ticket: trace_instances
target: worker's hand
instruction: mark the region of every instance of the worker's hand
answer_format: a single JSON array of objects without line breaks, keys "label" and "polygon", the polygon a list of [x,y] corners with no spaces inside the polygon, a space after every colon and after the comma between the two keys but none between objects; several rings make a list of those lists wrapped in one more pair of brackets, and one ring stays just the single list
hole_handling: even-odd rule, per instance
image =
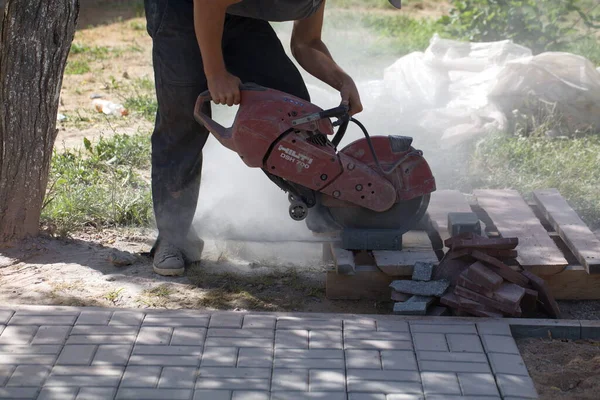
[{"label": "worker's hand", "polygon": [[349,113],[351,116],[360,113],[363,109],[358,90],[354,82],[350,76],[344,77],[340,92],[342,100],[342,104],[349,107]]},{"label": "worker's hand", "polygon": [[231,106],[239,104],[241,99],[240,90],[241,81],[237,76],[233,75],[226,71],[223,72],[216,75],[207,77],[208,88],[214,103]]}]

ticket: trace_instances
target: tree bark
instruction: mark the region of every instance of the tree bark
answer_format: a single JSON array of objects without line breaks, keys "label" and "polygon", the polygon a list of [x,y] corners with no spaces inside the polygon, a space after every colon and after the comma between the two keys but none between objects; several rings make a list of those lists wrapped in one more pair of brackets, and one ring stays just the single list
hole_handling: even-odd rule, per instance
[{"label": "tree bark", "polygon": [[79,0],[9,0],[5,6],[0,43],[0,243],[5,243],[38,234],[41,210],[47,186],[49,169],[54,143],[57,133],[56,122],[64,69],[74,35],[79,9]]}]

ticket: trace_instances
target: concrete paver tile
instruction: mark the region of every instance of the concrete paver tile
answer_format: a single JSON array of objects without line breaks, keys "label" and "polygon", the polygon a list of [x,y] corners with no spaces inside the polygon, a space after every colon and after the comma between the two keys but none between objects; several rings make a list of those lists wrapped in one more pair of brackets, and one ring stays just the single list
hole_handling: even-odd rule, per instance
[{"label": "concrete paver tile", "polygon": [[112,316],[109,322],[109,325],[121,325],[140,326],[145,316],[144,312],[124,311],[115,311]]},{"label": "concrete paver tile", "polygon": [[252,391],[256,390],[261,391],[268,391],[270,385],[269,379],[255,378],[222,378],[206,377],[208,378],[199,377],[196,382],[196,389],[226,390],[245,390]]},{"label": "concrete paver tile", "polygon": [[495,335],[512,336],[509,323],[504,322],[496,321],[487,321],[483,322],[477,322],[476,324],[479,335]]},{"label": "concrete paver tile", "polygon": [[31,343],[35,345],[40,344],[64,344],[71,330],[71,326],[40,326],[38,330]]},{"label": "concrete paver tile", "polygon": [[273,363],[273,349],[269,348],[241,348],[239,350],[237,362],[237,367],[271,367]]},{"label": "concrete paver tile", "polygon": [[[75,387],[44,387],[40,392],[36,400],[75,400],[79,388]],[[33,388],[22,388],[27,389],[33,390]],[[36,389],[32,392],[34,393],[38,390]],[[34,396],[29,398],[35,398]]]},{"label": "concrete paver tile", "polygon": [[382,365],[380,352],[377,350],[345,350],[345,354],[346,366],[347,369],[353,368],[358,369],[382,369]]},{"label": "concrete paver tile", "polygon": [[5,353],[0,353],[0,365],[53,365],[57,357],[58,356],[52,355],[25,354]]},{"label": "concrete paver tile", "polygon": [[309,347],[309,330],[302,330],[296,329],[294,330],[286,330],[276,331],[275,338],[275,348],[285,348],[308,349]]},{"label": "concrete paver tile", "polygon": [[277,317],[268,315],[244,315],[242,327],[244,329],[269,329],[274,330],[275,328]]},{"label": "concrete paver tile", "polygon": [[115,387],[119,386],[120,376],[98,376],[82,375],[60,376],[56,376],[50,375],[47,379],[45,385],[47,387],[51,386],[66,387],[70,386],[79,387],[93,386],[104,387]]},{"label": "concrete paver tile", "polygon": [[410,370],[417,371],[418,368],[416,360],[415,355],[412,351],[389,351],[385,350],[381,352],[381,357],[382,365],[384,370]]},{"label": "concrete paver tile", "polygon": [[359,319],[347,320],[343,320],[343,331],[350,330],[357,330],[376,331],[377,327],[376,320],[368,318],[357,318]]},{"label": "concrete paver tile", "polygon": [[511,336],[487,335],[482,335],[481,338],[486,352],[491,353],[502,353],[520,355],[520,353],[515,341]]},{"label": "concrete paver tile", "polygon": [[90,365],[93,357],[97,349],[97,345],[66,345],[61,352],[56,362],[56,365]]},{"label": "concrete paver tile", "polygon": [[192,389],[160,389],[120,388],[117,393],[116,398],[118,400],[162,400],[166,399],[173,400],[188,400],[192,394]]},{"label": "concrete paver tile", "polygon": [[304,369],[339,369],[344,368],[344,359],[312,358],[308,359],[284,358],[275,358],[274,363],[274,368]]},{"label": "concrete paver tile", "polygon": [[160,327],[150,327],[142,326],[140,330],[136,340],[136,344],[143,345],[169,345],[173,331],[173,328],[164,326]]},{"label": "concrete paver tile", "polygon": [[169,346],[155,345],[135,345],[132,354],[135,355],[157,355],[174,356],[178,355],[183,356],[201,356],[203,353],[203,346],[179,346],[173,345]]},{"label": "concrete paver tile", "polygon": [[153,388],[157,386],[162,368],[159,366],[127,366],[123,375],[120,385],[120,387],[140,387]]},{"label": "concrete paver tile", "polygon": [[343,349],[342,338],[342,331],[338,330],[331,331],[321,330],[309,331],[309,349]]},{"label": "concrete paver tile", "polygon": [[124,373],[124,368],[119,366],[55,366],[52,370],[52,375],[59,376],[83,375],[96,376],[120,376]]},{"label": "concrete paver tile", "polygon": [[[419,394],[388,394],[386,398],[386,400],[424,400],[425,398],[423,395]],[[488,400],[490,399],[485,399]]]},{"label": "concrete paver tile", "polygon": [[197,369],[193,367],[165,367],[162,371],[157,388],[180,388],[193,389],[197,375]]},{"label": "concrete paver tile", "polygon": [[98,349],[95,354],[91,365],[127,365],[132,349],[133,345],[99,345]]},{"label": "concrete paver tile", "polygon": [[77,320],[75,325],[108,325],[108,324],[113,313],[112,311],[82,311]]},{"label": "concrete paver tile", "polygon": [[464,395],[494,396],[498,397],[499,395],[498,389],[493,374],[481,374],[475,373],[471,374],[465,373],[458,373],[458,378],[462,391]]},{"label": "concrete paver tile", "polygon": [[421,371],[434,372],[460,372],[483,373],[487,373],[491,372],[490,367],[487,363],[460,362],[446,361],[423,361],[419,360],[419,368]]},{"label": "concrete paver tile", "polygon": [[453,334],[478,334],[475,324],[471,323],[453,324],[420,324],[417,322],[411,322],[410,325],[411,331],[413,334],[418,333],[430,333]]},{"label": "concrete paver tile", "polygon": [[488,356],[493,370],[495,374],[503,374],[518,375],[529,376],[528,371],[520,355],[507,354],[495,353],[489,353]]},{"label": "concrete paver tile", "polygon": [[404,321],[377,321],[377,331],[398,332],[409,332],[409,326],[408,322]]},{"label": "concrete paver tile", "polygon": [[413,334],[415,349],[419,351],[448,351],[448,347],[445,335],[441,333],[420,333],[416,334]]},{"label": "concrete paver tile", "polygon": [[382,392],[386,393],[409,394],[422,394],[422,386],[420,382],[392,381],[382,381],[368,380],[364,380],[354,380],[348,381],[347,388],[348,392],[371,392],[380,393]]},{"label": "concrete paver tile", "polygon": [[0,336],[0,344],[29,344],[32,340],[37,332],[38,328],[37,326],[24,326],[12,325],[5,328]]},{"label": "concrete paver tile", "polygon": [[102,387],[84,387],[79,390],[77,395],[76,400],[105,400],[114,399],[117,390],[116,388]]},{"label": "concrete paver tile", "polygon": [[207,334],[208,338],[218,337],[233,338],[268,338],[272,340],[275,336],[275,331],[268,329],[238,329],[216,328],[209,328]]},{"label": "concrete paver tile", "polygon": [[386,400],[386,394],[382,393],[361,393],[351,392],[353,393],[348,393],[348,400]]},{"label": "concrete paver tile", "polygon": [[233,391],[232,400],[269,400],[270,396],[269,392],[265,391]]},{"label": "concrete paver tile", "polygon": [[193,400],[232,400],[232,390],[198,390],[197,388],[194,392]]},{"label": "concrete paver tile", "polygon": [[462,334],[447,334],[446,338],[451,352],[476,352],[481,353],[483,352],[483,348],[481,344],[481,341],[478,335]]},{"label": "concrete paver tile", "polygon": [[200,315],[193,317],[174,317],[163,315],[147,315],[143,321],[142,326],[157,326],[180,327],[208,327],[210,317],[207,315]]},{"label": "concrete paver tile", "polygon": [[170,366],[198,366],[200,362],[201,355],[183,356],[174,356],[152,355],[132,355],[129,360],[129,365],[147,365]]},{"label": "concrete paver tile", "polygon": [[501,374],[497,374],[496,379],[500,392],[503,397],[511,396],[523,398],[537,398],[537,392],[532,379],[528,376]]},{"label": "concrete paver tile", "polygon": [[29,365],[21,365],[16,368],[8,382],[6,386],[42,386],[45,380],[49,374],[52,367],[51,366]]},{"label": "concrete paver tile", "polygon": [[366,339],[356,339],[352,340],[345,340],[344,343],[345,349],[386,350],[413,350],[413,345],[412,341],[408,340],[388,340]]},{"label": "concrete paver tile", "polygon": [[275,359],[282,358],[309,359],[343,359],[345,353],[341,350],[333,349],[275,349]]},{"label": "concrete paver tile", "polygon": [[273,347],[273,342],[271,338],[247,338],[225,337],[208,337],[205,342],[205,347],[269,347]]},{"label": "concrete paver tile", "polygon": [[0,325],[0,337],[2,333],[6,327],[6,325]]},{"label": "concrete paver tile", "polygon": [[101,325],[75,325],[71,331],[71,335],[103,335],[107,336],[116,335],[134,335],[138,334],[139,329],[137,326],[121,325],[109,325],[105,326]]},{"label": "concrete paver tile", "polygon": [[204,350],[201,361],[201,367],[208,366],[235,367],[237,362],[238,353],[238,349],[234,347],[223,348],[217,347],[212,347]]},{"label": "concrete paver tile", "polygon": [[271,397],[271,400],[346,400],[346,392],[301,392],[295,391],[297,392],[274,392]]},{"label": "concrete paver tile", "polygon": [[386,381],[420,382],[421,380],[419,372],[415,371],[387,370],[359,369],[348,369],[346,372],[348,382],[361,380]]},{"label": "concrete paver tile", "polygon": [[283,391],[296,391],[309,392],[309,369],[294,369],[276,368],[273,370],[271,390],[272,392]]},{"label": "concrete paver tile", "polygon": [[214,313],[210,319],[209,328],[242,328],[242,324],[243,316],[242,314],[228,314]]},{"label": "concrete paver tile", "polygon": [[195,328],[179,327],[175,327],[172,336],[170,345],[186,345],[197,346],[202,345],[205,339],[207,330],[206,328]]},{"label": "concrete paver tile", "polygon": [[61,345],[19,345],[0,345],[0,354],[34,354],[53,355],[57,355],[63,350]]},{"label": "concrete paver tile", "polygon": [[341,392],[345,391],[345,373],[343,369],[337,370],[309,370],[309,391],[314,392],[327,392],[325,391]]},{"label": "concrete paver tile", "polygon": [[461,391],[456,374],[447,372],[422,372],[421,375],[424,392],[426,396],[433,394],[460,395]]},{"label": "concrete paver tile", "polygon": [[69,336],[66,343],[67,345],[76,344],[133,344],[136,339],[137,334],[125,335],[97,335],[91,334],[89,335],[73,335]]},{"label": "concrete paver tile", "polygon": [[53,315],[37,316],[23,315],[17,311],[10,320],[8,324],[9,326],[14,325],[38,325],[36,326],[45,325],[73,325],[77,317],[76,315]]},{"label": "concrete paver tile", "polygon": [[464,362],[468,362],[487,363],[488,361],[486,355],[483,353],[456,353],[437,351],[417,351],[417,358],[421,361],[447,361]]},{"label": "concrete paver tile", "polygon": [[277,319],[276,330],[293,330],[297,329],[312,330],[342,330],[342,320],[334,318],[323,319],[319,319],[299,317],[282,317]]},{"label": "concrete paver tile", "polygon": [[16,367],[17,366],[11,365],[1,365],[0,363],[0,386],[4,386],[12,374]]},{"label": "concrete paver tile", "polygon": [[344,333],[344,339],[347,340],[361,339],[386,340],[399,341],[411,340],[411,336],[409,332],[380,331],[371,331],[349,330],[345,330]]},{"label": "concrete paver tile", "polygon": [[201,367],[199,371],[199,378],[237,378],[250,379],[254,378],[269,379],[271,376],[271,368],[246,368],[224,367]]},{"label": "concrete paver tile", "polygon": [[492,397],[484,396],[486,397],[476,396],[469,396],[451,395],[453,396],[445,395],[428,395],[430,396],[426,396],[426,400],[503,400],[499,397]]},{"label": "concrete paver tile", "polygon": [[8,324],[8,322],[13,315],[15,313],[11,310],[0,310],[0,325],[4,325]]}]

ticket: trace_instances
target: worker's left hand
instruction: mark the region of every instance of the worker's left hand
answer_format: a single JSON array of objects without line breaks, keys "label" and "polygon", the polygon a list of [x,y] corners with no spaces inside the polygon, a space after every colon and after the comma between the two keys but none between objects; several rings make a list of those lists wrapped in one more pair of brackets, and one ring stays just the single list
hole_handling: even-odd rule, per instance
[{"label": "worker's left hand", "polygon": [[360,113],[363,109],[358,90],[352,78],[348,76],[344,77],[340,92],[342,100],[342,104],[349,106],[349,113],[351,116]]}]

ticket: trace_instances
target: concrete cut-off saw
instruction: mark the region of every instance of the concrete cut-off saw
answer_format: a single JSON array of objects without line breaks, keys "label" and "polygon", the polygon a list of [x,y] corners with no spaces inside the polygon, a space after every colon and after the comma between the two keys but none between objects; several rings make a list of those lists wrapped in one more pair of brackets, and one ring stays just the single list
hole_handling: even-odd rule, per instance
[{"label": "concrete cut-off saw", "polygon": [[[315,233],[340,233],[344,236],[345,248],[364,249],[401,249],[401,235],[415,228],[423,218],[429,204],[430,194],[437,188],[430,168],[421,151],[412,147],[413,138],[405,136],[371,136],[360,122],[349,116],[347,106],[342,105],[335,108],[324,110],[309,102],[283,92],[253,84],[244,84],[240,87],[241,101],[232,127],[225,128],[204,113],[204,104],[212,100],[209,91],[199,94],[194,111],[195,119],[206,127],[221,144],[237,153],[248,167],[261,168],[272,181],[289,195],[289,216],[296,221],[305,221],[308,228]],[[337,150],[350,122],[357,124],[365,136]]]}]

